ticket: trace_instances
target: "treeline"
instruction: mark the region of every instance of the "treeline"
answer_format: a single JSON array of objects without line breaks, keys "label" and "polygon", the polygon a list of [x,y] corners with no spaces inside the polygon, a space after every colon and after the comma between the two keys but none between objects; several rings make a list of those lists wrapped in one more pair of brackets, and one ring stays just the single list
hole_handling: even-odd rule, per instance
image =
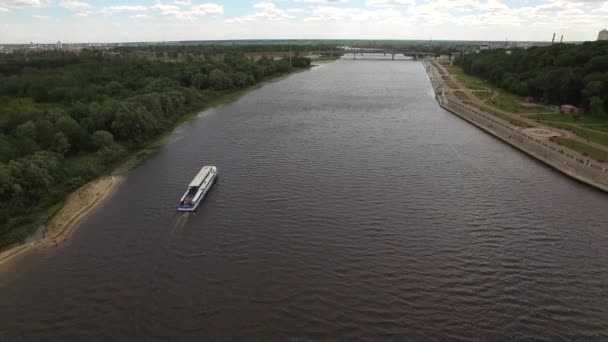
[{"label": "treeline", "polygon": [[197,57],[211,57],[226,53],[261,52],[284,52],[286,56],[290,51],[294,56],[301,52],[335,50],[345,46],[387,49],[393,48],[432,53],[437,57],[444,55],[449,56],[455,51],[468,51],[474,47],[478,47],[478,43],[470,42],[435,41],[434,42],[424,41],[376,40],[298,40],[256,41],[242,40],[244,41],[183,42],[169,43],[162,45],[153,45],[127,46],[118,47],[114,50],[124,54],[145,52],[160,58],[166,57],[175,58],[179,55]]},{"label": "treeline", "polygon": [[239,54],[247,52],[271,52],[282,51],[288,54],[290,50],[294,55],[302,51],[312,51],[327,50],[335,47],[335,44],[318,43],[295,43],[283,42],[271,44],[267,42],[262,43],[248,42],[230,42],[206,44],[199,44],[189,43],[141,46],[130,46],[118,47],[114,50],[123,53],[141,52],[141,51],[174,57],[178,54],[182,54],[196,56],[204,56],[211,57],[220,54]]},{"label": "treeline", "polygon": [[550,46],[525,49],[513,49],[508,51],[503,49],[481,51],[477,54],[473,53],[457,58],[455,62],[467,73],[481,77],[509,92],[522,96],[533,96],[548,104],[568,104],[577,105],[587,108],[587,112],[595,116],[608,116],[608,41],[596,41],[577,45],[571,44],[555,44]]},{"label": "treeline", "polygon": [[[209,59],[190,62],[162,62],[128,57],[128,54],[97,51],[84,51],[79,54],[52,52],[0,56],[0,174],[0,248],[24,238],[28,232],[17,228],[34,222],[36,213],[58,202],[70,191],[106,171],[130,152],[140,147],[171,127],[182,114],[201,108],[227,91],[247,87],[261,81],[266,77],[289,72],[292,67],[288,60],[277,60],[262,58],[255,62],[236,54],[226,54],[222,60]],[[291,60],[294,66],[303,67],[311,65],[309,58],[295,57]]]}]

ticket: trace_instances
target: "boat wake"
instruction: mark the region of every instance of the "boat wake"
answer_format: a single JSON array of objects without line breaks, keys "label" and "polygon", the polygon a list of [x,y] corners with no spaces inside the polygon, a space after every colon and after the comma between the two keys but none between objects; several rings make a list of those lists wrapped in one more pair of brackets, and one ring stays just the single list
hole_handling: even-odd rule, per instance
[{"label": "boat wake", "polygon": [[191,215],[191,213],[182,213],[178,215],[177,214],[172,226],[170,232],[172,235],[180,233]]}]

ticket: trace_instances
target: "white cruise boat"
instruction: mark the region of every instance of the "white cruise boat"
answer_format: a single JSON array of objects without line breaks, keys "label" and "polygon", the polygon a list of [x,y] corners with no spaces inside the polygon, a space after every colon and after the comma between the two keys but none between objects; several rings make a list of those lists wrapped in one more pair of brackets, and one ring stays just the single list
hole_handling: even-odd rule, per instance
[{"label": "white cruise boat", "polygon": [[195,211],[213,184],[217,176],[217,168],[214,166],[204,166],[190,183],[187,190],[181,199],[178,207],[178,211]]}]

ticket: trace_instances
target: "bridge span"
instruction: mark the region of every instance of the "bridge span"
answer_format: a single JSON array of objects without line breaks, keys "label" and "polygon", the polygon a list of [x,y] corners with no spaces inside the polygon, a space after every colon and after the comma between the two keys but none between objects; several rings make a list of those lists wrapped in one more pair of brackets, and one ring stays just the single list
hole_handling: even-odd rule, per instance
[{"label": "bridge span", "polygon": [[400,55],[412,57],[416,59],[431,57],[435,54],[430,52],[416,51],[406,49],[394,48],[387,49],[369,48],[346,48],[344,49],[336,49],[316,51],[312,52],[315,54],[329,56],[341,56],[351,54],[353,55],[353,59],[356,60],[357,59],[357,55],[362,56],[365,54],[376,54],[391,55],[393,61],[396,55]]}]

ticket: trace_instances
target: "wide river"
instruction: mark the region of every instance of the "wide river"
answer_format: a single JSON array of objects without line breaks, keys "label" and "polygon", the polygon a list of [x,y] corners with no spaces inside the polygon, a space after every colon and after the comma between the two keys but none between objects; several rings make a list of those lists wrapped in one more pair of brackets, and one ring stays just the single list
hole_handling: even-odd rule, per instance
[{"label": "wide river", "polygon": [[[31,253],[0,268],[0,341],[245,341],[410,340],[481,339],[608,340],[608,196],[560,174],[438,107],[423,64],[406,60],[355,60],[326,64],[258,88],[233,103],[204,112],[174,132],[170,143],[131,172],[117,193],[82,224],[64,245]],[[207,164],[218,166],[220,178],[196,214],[178,214],[175,209],[183,190],[202,165]]]}]

